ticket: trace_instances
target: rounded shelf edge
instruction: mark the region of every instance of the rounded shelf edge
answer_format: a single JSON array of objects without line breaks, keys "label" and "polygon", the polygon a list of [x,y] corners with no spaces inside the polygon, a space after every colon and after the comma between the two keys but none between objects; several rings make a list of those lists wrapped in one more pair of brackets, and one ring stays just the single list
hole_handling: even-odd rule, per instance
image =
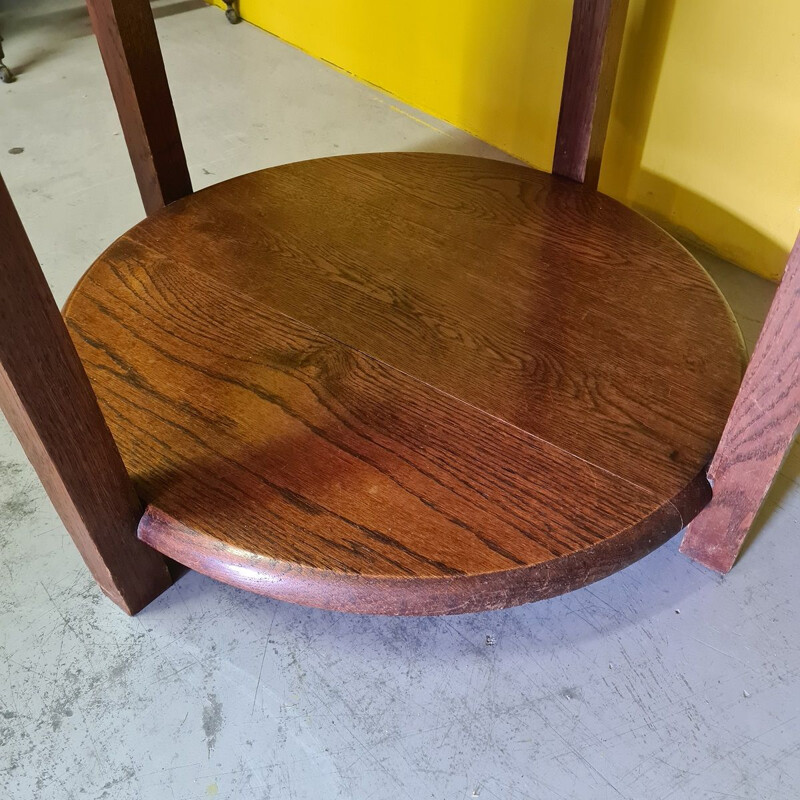
[{"label": "rounded shelf edge", "polygon": [[221,582],[269,598],[329,611],[386,616],[423,616],[454,615],[504,609],[550,598],[576,590],[607,577],[639,560],[664,544],[681,530],[711,499],[711,490],[703,470],[677,496],[631,527],[581,551],[533,565],[485,574],[403,579],[340,573],[283,562],[230,546],[213,537],[193,530],[153,506],[147,508],[139,527],[138,538],[164,555],[195,571]]}]

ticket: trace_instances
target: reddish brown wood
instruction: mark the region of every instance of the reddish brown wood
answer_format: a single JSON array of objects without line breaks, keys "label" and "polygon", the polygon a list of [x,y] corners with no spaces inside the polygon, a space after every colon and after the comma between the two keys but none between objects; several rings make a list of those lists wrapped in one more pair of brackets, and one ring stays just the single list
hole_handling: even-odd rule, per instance
[{"label": "reddish brown wood", "polygon": [[[561,558],[484,573],[451,575],[412,580],[407,576],[388,576],[341,570],[325,570],[274,559],[271,554],[263,555],[222,543],[214,536],[188,527],[152,506],[147,509],[139,530],[142,539],[197,571],[251,592],[286,601],[330,610],[387,615],[428,615],[469,613],[506,608],[559,595],[595,582],[638,560],[669,539],[681,523],[675,507],[667,503],[633,525],[599,542],[596,546],[577,549]],[[684,509],[696,509],[708,502],[710,491],[703,474],[698,476],[675,501]]]},{"label": "reddish brown wood", "polygon": [[627,12],[628,0],[575,0],[566,64],[553,165],[553,173],[581,182],[593,188],[597,186]]},{"label": "reddish brown wood", "polygon": [[135,228],[127,237],[162,257],[174,258],[350,346],[370,354],[638,485],[676,492],[710,462],[744,369],[744,352],[733,317],[711,281],[688,252],[655,225],[615,201],[568,181],[512,164],[456,156],[395,153],[319,160],[288,165],[236,178]]},{"label": "reddish brown wood", "polygon": [[116,105],[146,213],[150,214],[162,207],[190,193],[192,189],[153,18],[148,0],[87,0],[88,8]]},{"label": "reddish brown wood", "polygon": [[162,557],[136,539],[136,529],[142,510],[80,362],[4,183],[0,180],[0,372],[0,405],[34,466],[51,499],[97,582],[108,596],[129,613],[135,613],[171,583]]},{"label": "reddish brown wood", "polygon": [[718,449],[709,470],[709,477],[713,483],[713,497],[709,507],[687,528],[680,551],[718,572],[726,573],[731,569],[749,529],[800,426],[800,236],[790,255],[783,278],[768,314]]},{"label": "reddish brown wood", "polygon": [[[70,328],[136,486],[150,505],[139,526],[139,538],[186,564],[228,582],[269,595],[328,608],[398,614],[451,613],[503,607],[568,591],[622,568],[672,535],[709,500],[703,470],[732,402],[741,372],[742,346],[729,310],[701,268],[664,233],[607,198],[572,184],[509,164],[445,156],[386,154],[306,162],[239,178],[194,197],[147,0],[87,0],[149,219],[116,242],[86,274],[67,307]],[[95,577],[115,601],[132,613],[170,584],[164,561],[132,536],[140,508],[125,469],[4,187],[0,201],[4,247],[0,262],[0,394],[7,414]],[[627,6],[626,0],[576,0],[554,160],[555,173],[596,187]],[[741,400],[776,412],[765,426],[749,406],[735,418],[712,473],[719,481],[718,501],[746,526],[762,494],[743,484],[741,465],[756,462],[760,478],[771,477],[797,423],[796,351],[778,350],[797,325],[794,279],[788,276],[774,311],[754,372],[785,367],[778,383],[791,391],[768,391],[758,375]]]},{"label": "reddish brown wood", "polygon": [[566,591],[619,569],[681,528],[709,499],[703,471],[719,437],[741,376],[743,351],[730,311],[700,266],[663,232],[623,206],[573,183],[512,164],[452,156],[381,153],[292,164],[235,179],[183,199],[141,223],[108,249],[76,289],[64,313],[138,493],[149,504],[139,535],[159,550],[211,576],[273,596],[330,608],[388,613],[448,613],[506,606]]}]

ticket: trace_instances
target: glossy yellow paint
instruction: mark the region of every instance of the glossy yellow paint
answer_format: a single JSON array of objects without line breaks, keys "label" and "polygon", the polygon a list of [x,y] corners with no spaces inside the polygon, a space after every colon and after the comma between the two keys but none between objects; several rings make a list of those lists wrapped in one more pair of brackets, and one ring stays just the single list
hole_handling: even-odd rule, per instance
[{"label": "glossy yellow paint", "polygon": [[[796,0],[754,3],[749,0],[631,0],[600,189],[750,270],[777,280],[800,223],[800,5]],[[568,0],[392,0],[241,0],[242,17],[313,55],[540,168],[550,169],[572,5]]]}]

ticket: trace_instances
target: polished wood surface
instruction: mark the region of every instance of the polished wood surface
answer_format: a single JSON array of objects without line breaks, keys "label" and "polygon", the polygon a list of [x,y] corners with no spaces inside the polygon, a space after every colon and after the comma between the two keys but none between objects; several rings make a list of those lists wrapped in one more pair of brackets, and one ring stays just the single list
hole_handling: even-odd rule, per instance
[{"label": "polished wood surface", "polygon": [[139,535],[157,549],[202,572],[265,594],[324,607],[387,613],[444,613],[506,606],[563,592],[619,569],[676,533],[710,497],[702,472],[715,448],[742,374],[743,350],[731,313],[703,269],[668,235],[626,208],[577,184],[515,165],[465,157],[418,154],[376,154],[303,162],[247,175],[189,196],[147,219],[113,244],[88,272],[65,309],[70,330],[139,494],[149,504]]},{"label": "polished wood surface", "polygon": [[228,181],[134,229],[125,239],[161,253],[180,253],[181,263],[208,274],[255,299],[581,457],[644,487],[676,493],[710,459],[743,370],[743,350],[733,317],[713,283],[686,250],[656,226],[607,197],[537,171],[511,164],[454,156],[397,153],[365,155],[296,163]]},{"label": "polished wood surface", "polygon": [[99,585],[108,596],[129,613],[135,613],[170,585],[170,580],[163,558],[137,540],[136,531],[142,510],[69,335],[2,179],[0,179],[0,405],[65,525]]},{"label": "polished wood surface", "polygon": [[709,477],[713,482],[712,502],[688,528],[681,545],[681,552],[723,574],[731,569],[760,507],[800,426],[800,236],[790,255],[782,281],[775,296],[720,443],[709,470]]},{"label": "polished wood surface", "polygon": [[151,214],[171,202],[192,192],[192,188],[152,14],[148,0],[87,0],[87,6],[106,70],[146,213]]},{"label": "polished wood surface", "polygon": [[553,163],[553,173],[580,182],[593,189],[597,188],[628,7],[628,0],[574,0],[573,11]]}]

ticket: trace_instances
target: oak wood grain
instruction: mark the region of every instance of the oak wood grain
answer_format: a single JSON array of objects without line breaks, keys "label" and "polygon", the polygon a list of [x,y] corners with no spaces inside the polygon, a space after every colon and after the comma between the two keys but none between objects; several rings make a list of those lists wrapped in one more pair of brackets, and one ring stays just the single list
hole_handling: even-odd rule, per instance
[{"label": "oak wood grain", "polygon": [[571,182],[513,165],[461,157],[385,154],[305,162],[243,176],[181,200],[141,223],[111,246],[80,282],[65,310],[67,322],[137,490],[148,506],[138,535],[164,553],[211,576],[266,594],[318,606],[378,613],[448,613],[506,606],[567,591],[622,567],[676,533],[709,499],[703,472],[721,431],[741,375],[742,349],[730,312],[702,269],[671,238],[624,208]]},{"label": "oak wood grain", "polygon": [[136,532],[141,514],[141,507],[55,302],[5,186],[0,177],[0,368],[0,406],[37,472],[49,496],[91,572],[103,591],[128,613],[135,613],[170,585],[170,579],[162,556],[137,540]]},{"label": "oak wood grain", "polygon": [[[390,613],[449,613],[486,603],[498,607],[566,591],[634,559],[681,528],[682,515],[693,515],[708,496],[707,484],[661,504],[653,495],[354,349],[349,348],[200,274],[133,246],[91,273],[68,308],[70,325],[139,494],[150,504],[138,531],[142,539],[177,560],[219,578],[285,599],[337,608],[354,591],[357,598],[346,609]],[[586,557],[564,562],[565,557],[590,549],[599,563],[590,569]],[[466,579],[457,590],[442,587]],[[473,584],[484,587],[472,598]]]},{"label": "oak wood grain", "polygon": [[297,163],[255,173],[218,185],[131,230],[126,238],[208,274],[282,312],[645,488],[676,493],[710,461],[744,369],[744,351],[733,316],[711,280],[687,251],[656,226],[614,201],[568,181],[516,165],[456,156],[399,153],[365,155]]},{"label": "oak wood grain", "polygon": [[713,482],[713,496],[710,504],[687,529],[680,548],[681,552],[723,574],[731,569],[749,530],[800,425],[800,236],[792,250],[782,279],[763,327],[736,401],[709,470],[709,477]]},{"label": "oak wood grain", "polygon": [[575,0],[565,70],[553,163],[553,173],[584,183],[591,188],[597,188],[627,13],[628,0]]},{"label": "oak wood grain", "polygon": [[[137,490],[149,507],[139,526],[139,538],[188,565],[250,590],[323,607],[382,613],[446,613],[502,607],[567,591],[620,568],[664,541],[708,502],[709,487],[702,475],[740,380],[744,352],[731,313],[702,269],[670,237],[605,197],[514,165],[445,156],[386,154],[315,161],[256,173],[190,197],[191,184],[147,0],[87,0],[149,220],[119,239],[90,270],[67,305],[70,329]],[[23,280],[0,305],[9,343],[1,351],[3,404],[99,583],[127,610],[134,611],[170,582],[162,561],[129,536],[139,509],[116,450],[17,220],[11,223],[10,274]],[[555,173],[596,188],[627,4],[626,0],[575,0],[554,163]],[[29,367],[39,362],[56,376],[47,388]],[[62,432],[53,413],[74,402]],[[84,486],[90,465],[108,476]],[[9,302],[36,307],[27,320]],[[75,466],[67,454],[84,441]],[[21,330],[33,337],[19,346]]]},{"label": "oak wood grain", "polygon": [[106,70],[146,213],[150,214],[177,199],[191,193],[192,188],[149,0],[86,0],[91,20]]}]

